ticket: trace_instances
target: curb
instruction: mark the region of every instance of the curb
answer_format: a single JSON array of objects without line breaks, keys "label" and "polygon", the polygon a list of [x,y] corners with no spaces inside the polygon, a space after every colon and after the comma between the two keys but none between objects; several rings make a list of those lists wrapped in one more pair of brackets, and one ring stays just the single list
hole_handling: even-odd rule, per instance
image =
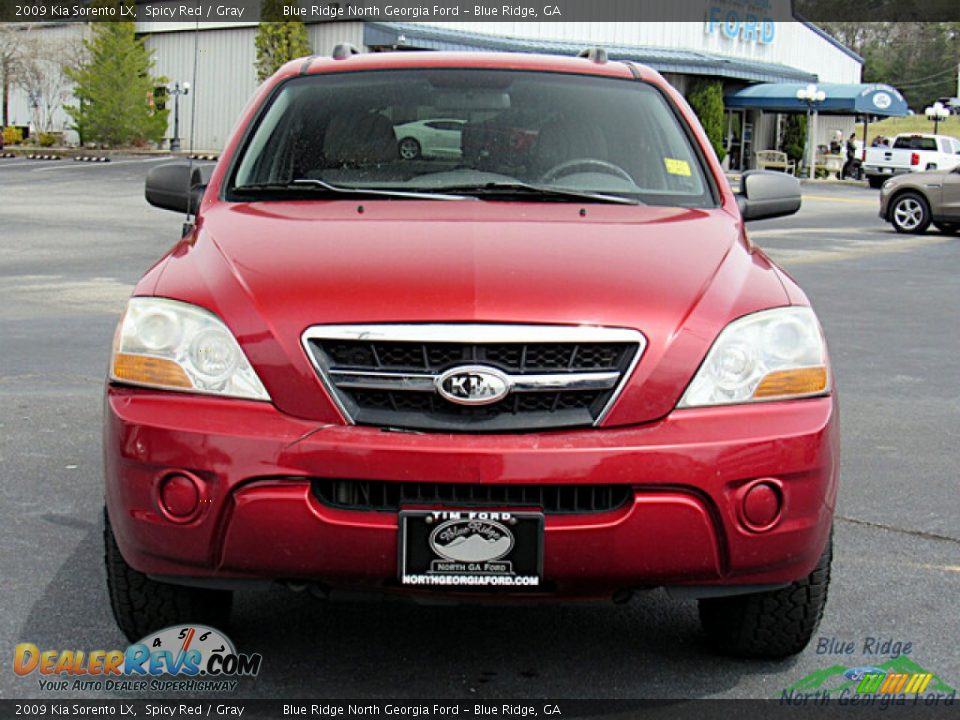
[{"label": "curb", "polygon": [[867,181],[830,179],[816,179],[812,180],[804,178],[799,180],[802,185],[839,185],[855,187],[868,187]]},{"label": "curb", "polygon": [[[56,147],[45,151],[55,153],[61,158],[71,159],[77,157],[105,157],[110,158],[115,156],[130,157],[163,157],[173,159],[184,159],[215,160],[219,159],[219,154],[214,152],[189,155],[185,152],[172,153],[166,150],[140,149],[108,149],[86,148]],[[36,147],[8,146],[5,150],[0,153],[0,157],[27,158],[38,153]]]},{"label": "curb", "polygon": [[72,159],[76,162],[110,162],[111,158],[104,156],[77,156]]},{"label": "curb", "polygon": [[25,156],[26,159],[37,160],[59,160],[63,158],[60,155],[46,154],[29,154]]},{"label": "curb", "polygon": [[[854,187],[868,187],[867,180],[857,180],[847,179],[841,180],[834,178],[811,179],[807,178],[796,178],[801,185],[840,185]],[[743,174],[725,174],[729,182],[733,185],[739,184]]]}]

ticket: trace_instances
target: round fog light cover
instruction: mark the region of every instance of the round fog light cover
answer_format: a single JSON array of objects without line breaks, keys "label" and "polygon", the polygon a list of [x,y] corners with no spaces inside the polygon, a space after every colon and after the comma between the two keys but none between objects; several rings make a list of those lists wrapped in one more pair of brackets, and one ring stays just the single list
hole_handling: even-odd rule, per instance
[{"label": "round fog light cover", "polygon": [[747,490],[742,499],[742,513],[744,521],[751,529],[756,530],[769,529],[778,519],[783,505],[779,488],[768,482],[758,482]]},{"label": "round fog light cover", "polygon": [[198,509],[200,498],[200,492],[194,480],[186,475],[176,473],[168,476],[162,480],[159,491],[160,502],[166,513],[174,519],[181,520],[189,519]]}]

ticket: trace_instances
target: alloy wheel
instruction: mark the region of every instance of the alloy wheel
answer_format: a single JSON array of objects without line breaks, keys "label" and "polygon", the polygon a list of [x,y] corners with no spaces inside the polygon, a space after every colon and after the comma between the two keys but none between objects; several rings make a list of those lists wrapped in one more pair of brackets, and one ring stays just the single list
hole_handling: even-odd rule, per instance
[{"label": "alloy wheel", "polygon": [[930,224],[929,211],[923,199],[917,195],[909,194],[897,200],[893,208],[892,220],[896,230],[906,233],[923,233]]}]

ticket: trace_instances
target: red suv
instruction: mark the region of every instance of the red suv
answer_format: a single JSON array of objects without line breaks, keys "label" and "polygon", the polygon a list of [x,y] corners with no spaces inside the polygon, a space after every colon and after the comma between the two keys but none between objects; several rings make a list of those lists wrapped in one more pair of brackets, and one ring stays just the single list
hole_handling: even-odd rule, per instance
[{"label": "red suv", "polygon": [[[335,596],[343,589],[459,597],[465,600],[590,598],[627,599],[634,591],[658,587],[699,600],[705,632],[723,652],[780,657],[803,649],[817,625],[826,599],[838,465],[837,409],[823,334],[802,290],[747,239],[743,221],[792,213],[801,205],[798,184],[781,173],[748,173],[734,195],[698,122],[683,98],[653,70],[592,53],[576,58],[502,54],[392,53],[361,55],[340,46],[332,57],[290,62],[258,90],[211,175],[182,163],[155,168],[147,178],[146,197],[153,205],[196,215],[179,242],[139,282],[116,332],[105,408],[106,552],[110,597],[118,624],[131,639],[179,621],[225,623],[233,590],[269,579]],[[395,128],[433,118],[455,119],[460,138],[452,153],[402,153]]]}]

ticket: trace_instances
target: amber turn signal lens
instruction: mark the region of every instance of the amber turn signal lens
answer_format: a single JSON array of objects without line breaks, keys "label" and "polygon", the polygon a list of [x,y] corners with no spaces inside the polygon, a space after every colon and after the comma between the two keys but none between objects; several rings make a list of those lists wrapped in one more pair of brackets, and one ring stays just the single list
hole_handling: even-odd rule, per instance
[{"label": "amber turn signal lens", "polygon": [[758,399],[812,394],[823,391],[827,388],[827,373],[826,368],[821,366],[778,371],[772,372],[766,375],[754,392],[753,397]]},{"label": "amber turn signal lens", "polygon": [[191,389],[193,385],[183,369],[176,362],[166,359],[120,353],[115,355],[113,363],[113,377],[118,381],[169,387]]}]

